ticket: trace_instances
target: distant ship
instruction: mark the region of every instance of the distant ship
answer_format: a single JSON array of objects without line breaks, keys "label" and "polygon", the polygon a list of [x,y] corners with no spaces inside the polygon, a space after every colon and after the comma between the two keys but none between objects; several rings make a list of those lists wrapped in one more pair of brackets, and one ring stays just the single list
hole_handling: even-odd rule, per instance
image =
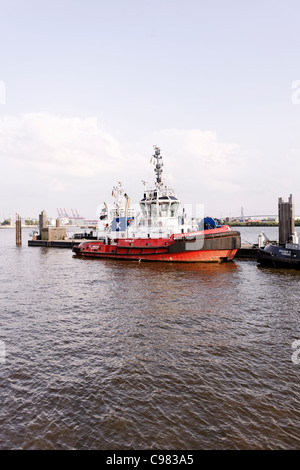
[{"label": "distant ship", "polygon": [[153,159],[156,179],[154,189],[147,190],[145,185],[143,196],[139,203],[141,211],[136,217],[129,203],[129,197],[124,191],[121,183],[114,187],[112,194],[115,199],[114,208],[108,212],[108,205],[104,204],[99,221],[96,240],[83,242],[73,248],[74,255],[89,258],[110,258],[124,260],[174,262],[219,262],[232,260],[241,244],[240,233],[228,226],[218,224],[214,219],[208,218],[203,219],[201,223],[194,218],[188,218],[183,208],[180,213],[180,202],[172,189],[164,185],[162,181],[162,171],[163,163],[159,148],[155,145]]}]

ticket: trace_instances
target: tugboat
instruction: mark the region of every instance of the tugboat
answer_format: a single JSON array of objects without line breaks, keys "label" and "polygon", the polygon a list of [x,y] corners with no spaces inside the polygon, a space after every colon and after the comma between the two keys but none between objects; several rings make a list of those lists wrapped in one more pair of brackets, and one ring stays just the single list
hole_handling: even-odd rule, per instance
[{"label": "tugboat", "polygon": [[283,268],[289,268],[300,269],[300,245],[297,233],[293,230],[295,226],[294,221],[294,203],[293,196],[290,194],[289,201],[285,203],[282,198],[279,198],[278,206],[279,218],[279,235],[278,242],[272,242],[268,243],[263,247],[259,247],[257,254],[257,261],[259,265],[268,267]]},{"label": "tugboat", "polygon": [[300,269],[300,245],[298,241],[298,237],[294,235],[294,242],[282,244],[269,244],[264,248],[259,248],[257,255],[257,260],[260,265],[263,266],[279,268],[287,268]]},{"label": "tugboat", "polygon": [[136,216],[130,205],[129,197],[124,191],[120,182],[113,189],[112,194],[115,198],[114,208],[109,212],[106,202],[101,212],[96,241],[86,241],[73,248],[75,256],[99,258],[109,258],[126,260],[145,261],[180,262],[219,262],[232,260],[241,244],[240,234],[227,225],[221,225],[212,218],[204,218],[200,222],[194,218],[188,218],[184,208],[179,212],[180,202],[172,189],[163,184],[162,177],[163,162],[159,147],[155,146],[152,157],[156,179],[154,188],[147,190],[144,182],[144,192],[139,204],[141,212]]}]

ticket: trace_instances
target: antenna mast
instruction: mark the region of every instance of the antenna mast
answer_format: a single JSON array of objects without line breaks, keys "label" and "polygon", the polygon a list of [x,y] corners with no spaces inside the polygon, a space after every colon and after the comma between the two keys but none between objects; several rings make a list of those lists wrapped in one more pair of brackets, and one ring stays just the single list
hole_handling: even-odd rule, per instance
[{"label": "antenna mast", "polygon": [[160,186],[162,183],[162,179],[161,175],[163,170],[162,169],[163,164],[162,160],[162,156],[160,154],[160,148],[156,146],[154,146],[154,151],[155,149],[154,155],[152,156],[154,159],[155,166],[154,170],[156,175],[156,180],[157,186]]}]

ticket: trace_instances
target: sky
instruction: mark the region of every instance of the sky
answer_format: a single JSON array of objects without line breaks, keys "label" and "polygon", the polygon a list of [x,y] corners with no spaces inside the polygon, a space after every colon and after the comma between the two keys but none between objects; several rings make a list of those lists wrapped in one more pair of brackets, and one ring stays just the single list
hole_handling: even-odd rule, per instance
[{"label": "sky", "polygon": [[294,195],[296,212],[300,214],[300,31],[299,26],[300,6],[299,1],[163,0],[1,0],[0,35],[0,218],[17,212],[23,217],[36,217],[44,209],[50,217],[57,217],[57,209],[76,210],[85,218],[95,218],[100,204],[112,202],[111,189],[120,180],[132,203],[137,203],[142,196],[144,179],[153,186],[155,175],[150,161],[154,145],[159,145],[164,161],[163,181],[174,189],[183,204],[203,204],[205,215],[216,217],[239,216],[243,207],[244,215],[276,215],[279,196],[287,200],[290,194]]}]

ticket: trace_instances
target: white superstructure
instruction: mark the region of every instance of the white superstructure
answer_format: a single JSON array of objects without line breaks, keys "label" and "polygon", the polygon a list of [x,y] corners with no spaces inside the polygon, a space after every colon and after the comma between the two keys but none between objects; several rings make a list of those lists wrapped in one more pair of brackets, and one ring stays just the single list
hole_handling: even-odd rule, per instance
[{"label": "white superstructure", "polygon": [[129,197],[124,191],[120,182],[113,189],[112,194],[115,199],[114,208],[109,212],[106,203],[102,209],[98,229],[98,238],[105,238],[110,235],[113,238],[160,238],[169,237],[174,233],[178,234],[184,232],[199,231],[199,226],[196,219],[187,217],[183,208],[180,214],[180,202],[173,190],[163,184],[161,175],[163,164],[159,148],[155,145],[152,158],[154,165],[154,169],[156,176],[156,180],[154,189],[146,190],[146,182],[143,182],[145,187],[143,197],[139,202],[140,212],[135,215],[134,210],[129,207]]}]

